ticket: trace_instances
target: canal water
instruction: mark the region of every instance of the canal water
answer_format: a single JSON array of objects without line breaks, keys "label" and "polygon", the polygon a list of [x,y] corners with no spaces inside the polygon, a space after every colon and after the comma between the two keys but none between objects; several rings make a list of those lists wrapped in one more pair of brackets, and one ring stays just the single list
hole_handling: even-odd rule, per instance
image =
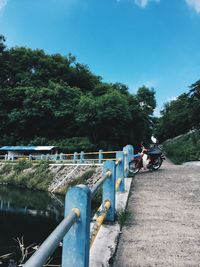
[{"label": "canal water", "polygon": [[[64,205],[63,207],[64,197],[45,192],[27,190],[8,186],[0,185],[0,267],[15,267],[20,265],[20,263],[24,263],[23,258],[26,255],[30,256],[37,248],[55,228],[63,218]],[[50,264],[60,262],[60,249],[58,249],[53,258]]]}]

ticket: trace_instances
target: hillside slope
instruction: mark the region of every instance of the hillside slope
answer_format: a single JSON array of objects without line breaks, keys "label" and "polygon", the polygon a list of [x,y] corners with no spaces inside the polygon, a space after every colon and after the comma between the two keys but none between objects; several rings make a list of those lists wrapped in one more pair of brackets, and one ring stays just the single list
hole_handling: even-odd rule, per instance
[{"label": "hillside slope", "polygon": [[166,141],[163,144],[163,148],[168,157],[176,164],[181,164],[185,162],[192,161],[199,161],[200,159],[200,130],[195,130],[197,131],[192,131],[188,133]]}]

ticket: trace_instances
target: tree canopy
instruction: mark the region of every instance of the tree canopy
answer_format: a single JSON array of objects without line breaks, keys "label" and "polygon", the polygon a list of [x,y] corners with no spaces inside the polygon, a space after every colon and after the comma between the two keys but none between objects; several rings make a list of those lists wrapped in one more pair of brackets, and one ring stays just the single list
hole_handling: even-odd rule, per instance
[{"label": "tree canopy", "polygon": [[137,144],[144,139],[148,139],[151,135],[153,122],[152,115],[156,105],[155,96],[155,91],[144,86],[138,89],[136,94],[129,93],[128,87],[121,83],[109,83],[103,82],[101,77],[92,73],[88,66],[79,63],[73,55],[63,56],[59,54],[48,55],[43,50],[39,49],[34,50],[24,47],[17,47],[7,48],[5,42],[4,36],[0,35],[0,145],[30,144],[45,145],[50,144],[59,145],[66,148],[67,151],[82,149],[88,150],[101,148],[106,149],[117,149],[128,143]]},{"label": "tree canopy", "polygon": [[159,118],[158,123],[156,129],[156,134],[159,140],[162,141],[185,133],[192,129],[199,129],[200,125],[200,80],[190,86],[190,89],[188,93],[181,94],[177,99],[172,101],[165,104],[164,108],[161,112],[161,118]]}]

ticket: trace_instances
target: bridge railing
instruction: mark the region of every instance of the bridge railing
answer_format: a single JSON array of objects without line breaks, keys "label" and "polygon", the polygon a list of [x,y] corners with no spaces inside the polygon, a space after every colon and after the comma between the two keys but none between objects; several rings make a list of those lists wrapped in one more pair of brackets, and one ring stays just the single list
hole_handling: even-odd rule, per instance
[{"label": "bridge railing", "polygon": [[0,160],[3,161],[14,161],[22,159],[38,161],[39,160],[61,161],[64,162],[78,163],[93,162],[102,163],[106,160],[111,160],[111,159],[115,160],[115,155],[116,151],[106,151],[100,150],[97,152],[83,152],[85,151],[71,153],[67,154],[62,153],[58,154],[42,154],[34,155],[28,154],[30,155],[14,155],[8,156],[8,154],[2,155],[0,155]]},{"label": "bridge railing", "polygon": [[[103,163],[103,174],[101,179],[90,189],[85,185],[78,185],[73,187],[66,193],[64,219],[44,242],[28,261],[23,265],[26,267],[37,267],[42,266],[53,253],[58,245],[63,239],[62,254],[62,267],[89,267],[89,256],[90,248],[94,241],[101,226],[105,220],[107,221],[114,222],[115,220],[116,205],[115,201],[116,191],[125,192],[125,186],[124,182],[129,170],[128,169],[129,164],[133,151],[133,146],[127,145],[122,151],[116,152],[115,159],[117,160],[108,160]],[[93,225],[90,232],[91,210],[91,202],[97,191],[102,186],[102,200],[101,207],[96,216],[96,221]]]}]

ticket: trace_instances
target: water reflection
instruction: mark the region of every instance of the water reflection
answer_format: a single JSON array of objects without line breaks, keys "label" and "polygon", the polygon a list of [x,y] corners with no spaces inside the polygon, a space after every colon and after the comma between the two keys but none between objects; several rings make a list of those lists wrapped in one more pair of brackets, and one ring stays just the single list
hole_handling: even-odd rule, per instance
[{"label": "water reflection", "polygon": [[[12,266],[16,266],[15,262],[20,260],[21,256],[21,252],[19,248],[19,241],[23,239],[24,247],[32,246],[33,247],[41,243],[53,230],[62,219],[63,217],[63,203],[64,199],[58,196],[44,192],[33,191],[0,185],[0,266],[10,267]],[[2,257],[2,255],[8,254],[12,255]]]}]

